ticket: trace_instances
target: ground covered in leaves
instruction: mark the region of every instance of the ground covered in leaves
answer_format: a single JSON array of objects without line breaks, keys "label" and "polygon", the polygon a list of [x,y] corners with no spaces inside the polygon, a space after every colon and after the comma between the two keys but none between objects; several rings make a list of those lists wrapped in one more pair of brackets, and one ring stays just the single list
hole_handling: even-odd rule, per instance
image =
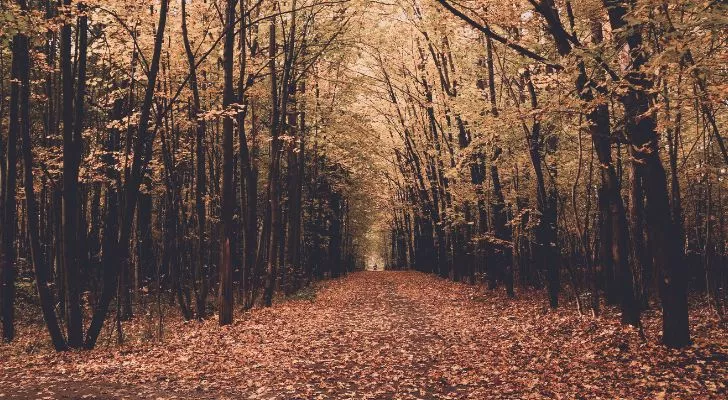
[{"label": "ground covered in leaves", "polygon": [[682,351],[668,350],[659,344],[659,313],[649,312],[644,316],[646,341],[636,331],[619,326],[617,316],[608,312],[601,318],[581,317],[568,305],[552,313],[539,293],[520,293],[518,299],[510,300],[501,294],[415,272],[362,272],[323,284],[316,293],[239,316],[232,326],[219,328],[214,319],[201,323],[166,320],[164,341],[130,339],[123,347],[105,346],[94,351],[57,354],[44,348],[36,351],[32,336],[27,334],[12,345],[0,346],[0,398],[137,398],[384,399],[472,399],[579,398],[678,399],[725,398],[728,373],[728,332],[708,309],[691,311],[691,323],[695,345]]}]

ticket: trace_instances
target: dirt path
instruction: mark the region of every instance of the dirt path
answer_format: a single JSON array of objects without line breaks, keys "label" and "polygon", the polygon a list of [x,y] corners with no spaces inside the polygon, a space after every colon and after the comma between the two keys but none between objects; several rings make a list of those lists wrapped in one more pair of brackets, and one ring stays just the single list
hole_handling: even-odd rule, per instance
[{"label": "dirt path", "polygon": [[255,310],[238,319],[234,325],[220,329],[213,319],[204,323],[168,321],[164,344],[130,343],[124,347],[57,355],[50,352],[20,356],[0,347],[0,379],[0,398],[199,398],[324,399],[571,398],[719,398],[725,390],[727,340],[723,329],[700,319],[694,326],[696,346],[684,352],[669,351],[656,344],[656,333],[650,332],[650,315],[646,320],[651,341],[642,342],[635,332],[621,329],[614,318],[578,318],[573,308],[554,313],[543,308],[545,301],[525,293],[513,302],[496,293],[482,294],[481,289],[413,272],[364,272],[324,284],[314,300],[287,301],[265,310]]}]

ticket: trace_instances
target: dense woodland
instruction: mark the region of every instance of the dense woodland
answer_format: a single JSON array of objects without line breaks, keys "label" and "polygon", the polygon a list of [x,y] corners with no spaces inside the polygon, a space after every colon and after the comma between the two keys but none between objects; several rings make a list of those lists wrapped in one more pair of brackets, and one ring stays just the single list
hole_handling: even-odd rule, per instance
[{"label": "dense woodland", "polygon": [[641,313],[652,308],[662,311],[662,343],[675,349],[691,344],[689,317],[695,297],[722,321],[728,300],[728,33],[728,8],[723,1],[625,0],[457,0],[153,0],[3,0],[0,4],[0,264],[2,272],[2,335],[8,343],[23,334],[25,303],[36,303],[54,349],[91,349],[101,340],[123,342],[125,327],[137,318],[176,317],[202,320],[217,316],[220,325],[232,324],[237,315],[321,281],[371,266],[416,270],[518,296],[520,291],[544,290],[549,308],[567,307],[589,319],[607,308],[618,307],[622,323],[641,329]]}]

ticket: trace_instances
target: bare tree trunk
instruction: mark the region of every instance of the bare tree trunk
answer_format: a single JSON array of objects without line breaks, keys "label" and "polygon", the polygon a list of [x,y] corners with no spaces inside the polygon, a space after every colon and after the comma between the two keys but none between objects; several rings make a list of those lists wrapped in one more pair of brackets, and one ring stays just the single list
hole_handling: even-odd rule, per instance
[{"label": "bare tree trunk", "polygon": [[22,134],[22,146],[24,185],[27,214],[27,228],[30,245],[30,254],[35,274],[36,288],[38,292],[43,317],[54,347],[58,351],[63,351],[69,349],[62,332],[55,310],[55,301],[53,293],[49,286],[50,270],[41,250],[39,211],[34,189],[33,172],[32,142],[30,134],[31,122],[29,108],[30,88],[29,73],[30,65],[28,43],[28,38],[23,35],[16,35],[15,44],[19,61],[19,79],[21,87],[20,92],[20,116],[22,120],[21,130]]},{"label": "bare tree trunk", "polygon": [[[298,143],[294,143],[289,151],[288,166],[289,175],[288,188],[289,197],[288,224],[288,232],[286,250],[286,260],[285,264],[293,275],[292,282],[298,282],[302,279],[300,267],[300,249],[302,222],[302,186],[305,158],[304,153],[305,145],[304,141],[305,131],[305,114],[301,110],[300,121],[298,125]],[[288,292],[296,289],[293,285],[289,285]]]},{"label": "bare tree trunk", "polygon": [[279,187],[280,153],[279,136],[279,127],[280,115],[278,89],[275,63],[276,57],[276,23],[273,19],[270,24],[269,65],[271,84],[271,99],[272,109],[270,119],[271,148],[268,180],[269,222],[268,232],[269,238],[267,254],[267,264],[264,294],[264,306],[271,306],[277,271],[278,226],[280,222]]},{"label": "bare tree trunk", "polygon": [[195,199],[197,218],[197,232],[198,238],[197,259],[194,268],[194,282],[196,286],[196,312],[198,320],[206,317],[207,279],[209,262],[207,245],[206,226],[206,207],[205,200],[207,192],[206,184],[205,147],[206,121],[198,115],[202,112],[197,77],[197,71],[195,57],[188,36],[186,9],[186,0],[182,0],[181,4],[182,22],[182,35],[189,68],[190,77],[189,82],[190,88],[193,94],[193,106],[191,112],[191,118],[196,121],[195,142]]},{"label": "bare tree trunk", "polygon": [[[220,283],[219,294],[219,325],[225,325],[231,324],[233,320],[233,306],[232,245],[234,230],[233,216],[235,204],[235,198],[233,184],[233,137],[234,121],[231,116],[225,116],[223,120],[223,136],[222,140],[223,156],[222,202],[221,213],[223,236],[221,246]],[[226,23],[227,31],[225,35],[224,50],[224,80],[223,105],[226,110],[234,103],[233,74],[234,59],[233,61],[235,30],[231,28],[235,22],[237,0],[227,0]]]},{"label": "bare tree trunk", "polygon": [[[16,269],[15,239],[17,224],[16,209],[17,205],[16,194],[17,168],[17,142],[21,127],[20,115],[21,99],[21,84],[27,85],[22,90],[27,91],[28,80],[22,81],[23,77],[27,75],[28,63],[28,40],[26,36],[21,34],[16,34],[12,41],[12,49],[11,80],[9,111],[9,125],[5,158],[5,175],[4,186],[2,190],[2,227],[0,231],[0,268],[2,283],[2,301],[3,335],[4,341],[9,342],[13,340],[15,336],[14,314]],[[20,4],[26,9],[25,4]]]},{"label": "bare tree trunk", "polygon": [[[85,89],[86,42],[87,29],[86,16],[78,18],[78,34],[79,40],[78,49],[78,85],[74,94],[74,78],[72,73],[71,40],[71,26],[66,22],[61,29],[61,57],[63,88],[63,192],[62,196],[63,262],[65,274],[64,286],[66,291],[65,298],[67,317],[68,345],[72,348],[81,348],[83,341],[83,325],[81,307],[80,267],[81,261],[79,251],[79,211],[80,206],[78,197],[79,185],[78,179],[82,148],[80,135],[83,127],[83,104]],[[71,0],[65,0],[64,5],[69,6]],[[74,116],[74,104],[76,109]]]}]

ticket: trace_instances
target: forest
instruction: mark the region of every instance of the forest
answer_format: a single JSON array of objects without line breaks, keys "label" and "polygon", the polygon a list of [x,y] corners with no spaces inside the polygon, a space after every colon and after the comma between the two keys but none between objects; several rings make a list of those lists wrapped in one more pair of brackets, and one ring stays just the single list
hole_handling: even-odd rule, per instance
[{"label": "forest", "polygon": [[669,399],[725,398],[728,385],[728,2],[713,0],[0,0],[0,398],[192,398],[339,399],[640,398]]}]

